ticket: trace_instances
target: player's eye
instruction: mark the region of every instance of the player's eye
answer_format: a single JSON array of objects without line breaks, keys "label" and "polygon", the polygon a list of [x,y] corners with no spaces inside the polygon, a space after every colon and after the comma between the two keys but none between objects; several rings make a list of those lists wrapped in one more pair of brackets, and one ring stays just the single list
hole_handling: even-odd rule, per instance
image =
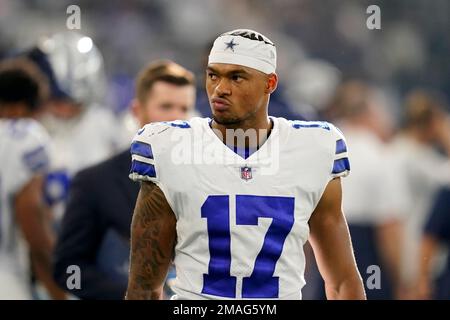
[{"label": "player's eye", "polygon": [[214,81],[215,80],[217,79],[217,75],[213,73],[209,72],[208,71],[207,75],[210,79]]},{"label": "player's eye", "polygon": [[234,81],[239,82],[240,82],[244,79],[243,78],[241,75],[235,74],[237,75],[232,75],[231,79]]}]

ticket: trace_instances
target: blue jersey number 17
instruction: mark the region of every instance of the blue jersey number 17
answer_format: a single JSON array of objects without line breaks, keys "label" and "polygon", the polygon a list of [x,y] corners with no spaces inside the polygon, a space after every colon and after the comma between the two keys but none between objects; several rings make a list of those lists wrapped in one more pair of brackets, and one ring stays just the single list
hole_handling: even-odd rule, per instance
[{"label": "blue jersey number 17", "polygon": [[[294,197],[289,197],[245,195],[236,195],[236,225],[251,225],[258,226],[258,217],[273,218],[272,222],[265,236],[263,245],[256,258],[252,275],[243,278],[242,289],[242,298],[278,298],[279,290],[279,278],[273,276],[276,264],[282,252],[285,240],[294,223]],[[207,274],[204,274],[202,293],[231,298],[236,298],[236,277],[231,276],[230,272],[231,264],[231,256],[230,245],[231,241],[230,230],[229,196],[225,195],[210,195],[201,207],[201,217],[207,219],[209,242],[210,260]]]}]

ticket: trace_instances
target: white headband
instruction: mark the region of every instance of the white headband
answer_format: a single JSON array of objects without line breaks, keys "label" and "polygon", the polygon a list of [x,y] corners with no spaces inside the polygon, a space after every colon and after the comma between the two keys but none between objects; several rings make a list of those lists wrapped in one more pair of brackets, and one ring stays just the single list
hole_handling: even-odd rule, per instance
[{"label": "white headband", "polygon": [[238,29],[220,35],[214,42],[213,46],[210,53],[208,63],[221,63],[241,65],[255,69],[267,74],[274,73],[276,69],[276,49],[274,44],[266,37],[256,31],[245,29]]}]

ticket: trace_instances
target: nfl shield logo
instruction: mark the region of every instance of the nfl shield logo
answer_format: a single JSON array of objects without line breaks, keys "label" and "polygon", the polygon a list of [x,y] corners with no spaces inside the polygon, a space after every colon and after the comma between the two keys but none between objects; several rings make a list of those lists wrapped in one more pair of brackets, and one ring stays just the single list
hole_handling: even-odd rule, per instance
[{"label": "nfl shield logo", "polygon": [[252,170],[251,168],[246,166],[247,167],[241,167],[241,178],[247,181],[248,180],[252,179]]}]

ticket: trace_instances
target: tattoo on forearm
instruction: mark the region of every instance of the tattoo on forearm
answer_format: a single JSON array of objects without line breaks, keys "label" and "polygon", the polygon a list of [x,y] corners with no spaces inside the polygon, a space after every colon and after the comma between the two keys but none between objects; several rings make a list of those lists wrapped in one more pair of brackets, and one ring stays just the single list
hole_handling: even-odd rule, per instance
[{"label": "tattoo on forearm", "polygon": [[148,183],[143,183],[137,201],[132,223],[132,235],[130,265],[129,285],[126,299],[142,299],[159,298],[151,295],[162,286],[167,270],[171,260],[176,237],[174,230],[176,221],[173,213],[163,193],[156,185]]}]

